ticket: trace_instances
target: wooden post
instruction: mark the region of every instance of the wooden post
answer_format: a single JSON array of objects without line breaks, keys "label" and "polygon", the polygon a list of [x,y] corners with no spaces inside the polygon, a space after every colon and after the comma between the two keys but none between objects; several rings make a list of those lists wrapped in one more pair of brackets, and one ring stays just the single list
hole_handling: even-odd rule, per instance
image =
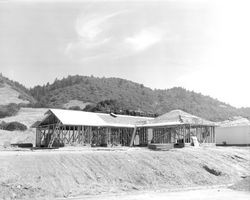
[{"label": "wooden post", "polygon": [[212,127],[209,127],[210,139],[210,143],[213,143],[213,136],[212,131]]},{"label": "wooden post", "polygon": [[185,148],[185,142],[186,134],[186,130],[185,126],[182,127],[183,131],[183,142]]},{"label": "wooden post", "polygon": [[137,127],[135,125],[134,129],[131,139],[130,143],[130,147],[134,146],[133,145],[136,133]]},{"label": "wooden post", "polygon": [[42,137],[41,132],[39,128],[36,128],[36,147],[41,147],[41,139]]},{"label": "wooden post", "polygon": [[111,139],[110,128],[106,127],[106,135],[107,141],[106,142],[108,147],[111,143]]},{"label": "wooden post", "polygon": [[210,135],[210,143],[213,143],[213,138],[212,127],[208,127],[210,128],[210,133],[209,131]]},{"label": "wooden post", "polygon": [[65,144],[65,125],[63,125],[62,130],[62,143]]},{"label": "wooden post", "polygon": [[176,141],[176,132],[174,128],[171,128],[171,132],[173,132],[173,136],[174,140],[173,142],[175,145]]},{"label": "wooden post", "polygon": [[[213,131],[213,143],[216,143],[215,136],[215,132]],[[212,127],[212,131],[213,129],[214,131],[214,127]]]},{"label": "wooden post", "polygon": [[73,139],[72,141],[74,144],[75,140],[75,126],[73,126]]},{"label": "wooden post", "polygon": [[213,131],[214,138],[214,142],[216,145],[216,138],[215,127],[212,127]]},{"label": "wooden post", "polygon": [[83,146],[84,142],[84,126],[81,126],[81,143]]},{"label": "wooden post", "polygon": [[89,134],[90,138],[89,136],[90,144],[91,146],[92,144],[92,139],[93,135],[92,128],[90,125],[89,130]]},{"label": "wooden post", "polygon": [[191,125],[189,125],[189,143],[191,143]]},{"label": "wooden post", "polygon": [[215,137],[214,139],[213,127],[211,127],[211,130],[213,137],[212,143],[214,143],[214,141]]}]

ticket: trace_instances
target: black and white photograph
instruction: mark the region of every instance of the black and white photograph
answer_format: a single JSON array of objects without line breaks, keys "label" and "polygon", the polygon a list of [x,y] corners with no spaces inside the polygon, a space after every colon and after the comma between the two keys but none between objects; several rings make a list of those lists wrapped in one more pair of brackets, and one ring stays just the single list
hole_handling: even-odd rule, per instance
[{"label": "black and white photograph", "polygon": [[0,200],[236,200],[250,200],[250,0],[0,0]]}]

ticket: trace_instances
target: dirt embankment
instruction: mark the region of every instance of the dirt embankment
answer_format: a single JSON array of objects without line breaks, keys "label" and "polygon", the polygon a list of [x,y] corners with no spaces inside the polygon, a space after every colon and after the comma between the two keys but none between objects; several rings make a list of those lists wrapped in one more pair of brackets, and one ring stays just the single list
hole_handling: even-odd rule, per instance
[{"label": "dirt embankment", "polygon": [[84,195],[122,192],[120,191],[127,191],[166,188],[176,188],[211,185],[228,184],[240,180],[242,176],[249,176],[250,152],[250,148],[236,148],[230,147],[224,148],[194,148],[176,149],[169,151],[159,152],[151,151],[146,149],[140,150],[136,149],[119,151],[89,151],[61,151],[9,152],[0,151],[0,200],[5,197],[22,198],[41,198],[64,197]]}]

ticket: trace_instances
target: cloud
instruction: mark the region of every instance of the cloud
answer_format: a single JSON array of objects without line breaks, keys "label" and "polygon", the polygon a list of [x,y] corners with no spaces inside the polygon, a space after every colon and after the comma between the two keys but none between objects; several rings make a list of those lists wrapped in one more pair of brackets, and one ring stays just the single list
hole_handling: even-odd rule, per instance
[{"label": "cloud", "polygon": [[166,42],[169,40],[176,40],[170,32],[170,28],[167,23],[159,22],[158,16],[151,20],[145,20],[144,10],[133,8],[125,8],[111,12],[113,11],[104,10],[86,13],[88,12],[83,13],[76,18],[75,29],[78,37],[73,41],[67,44],[64,51],[67,56],[76,61],[85,61],[89,59],[98,58],[115,59],[129,56],[144,52],[157,44]]},{"label": "cloud", "polygon": [[84,39],[92,41],[98,39],[98,35],[99,37],[105,30],[106,32],[107,27],[110,22],[111,19],[117,16],[126,12],[126,10],[122,10],[122,11],[115,12],[110,14],[93,14],[89,16],[82,15],[77,18],[76,23],[76,30],[81,39]]},{"label": "cloud", "polygon": [[125,42],[129,44],[133,50],[137,51],[141,51],[145,50],[155,44],[163,40],[164,31],[159,28],[155,27],[150,27],[142,30],[132,36],[125,39]]},{"label": "cloud", "polygon": [[118,49],[117,43],[120,41],[117,41],[117,36],[115,32],[113,24],[113,20],[118,18],[129,10],[119,10],[121,11],[114,12],[108,13],[110,14],[104,13],[82,14],[76,20],[75,29],[78,36],[77,40],[72,42],[68,43],[65,48],[64,53],[72,59],[76,59],[81,61],[94,58],[105,55],[117,53],[117,47]]}]

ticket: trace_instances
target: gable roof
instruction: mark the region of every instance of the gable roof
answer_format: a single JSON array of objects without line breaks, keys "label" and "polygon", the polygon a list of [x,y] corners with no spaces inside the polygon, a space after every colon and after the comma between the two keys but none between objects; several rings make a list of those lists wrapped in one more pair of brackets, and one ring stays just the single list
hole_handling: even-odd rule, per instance
[{"label": "gable roof", "polygon": [[[123,127],[127,126],[134,127],[135,125],[140,123],[141,121],[150,120],[154,119],[155,118],[145,117],[136,116],[122,115],[116,115],[108,114],[98,113],[99,117],[101,118],[107,123],[111,125],[119,124],[120,127],[122,125]],[[115,116],[117,117],[114,117]]]},{"label": "gable roof", "polygon": [[82,111],[68,110],[58,109],[50,109],[46,112],[46,116],[37,126],[37,127],[43,124],[46,124],[49,118],[49,117],[53,116],[57,118],[61,123],[65,125],[80,126],[88,126],[111,127],[115,127],[134,128],[135,126],[140,127],[152,127],[169,126],[189,124],[192,125],[215,126],[215,123],[187,113],[181,110],[174,110],[160,116],[156,118],[145,117],[122,115],[111,114],[99,113],[88,112]]},{"label": "gable roof", "polygon": [[194,125],[213,126],[217,125],[215,123],[201,118],[191,114],[185,112],[181,110],[173,110],[154,119],[146,121],[143,125],[144,126],[159,126],[176,125],[180,125],[185,124]]},{"label": "gable roof", "polygon": [[133,116],[121,115],[111,114],[97,113],[81,111],[70,110],[56,109],[49,109],[46,113],[47,115],[38,126],[42,124],[47,119],[52,115],[54,115],[61,123],[65,125],[92,126],[114,127],[122,127],[133,128],[135,125],[137,121],[143,121],[152,119],[154,118],[142,117]]}]

